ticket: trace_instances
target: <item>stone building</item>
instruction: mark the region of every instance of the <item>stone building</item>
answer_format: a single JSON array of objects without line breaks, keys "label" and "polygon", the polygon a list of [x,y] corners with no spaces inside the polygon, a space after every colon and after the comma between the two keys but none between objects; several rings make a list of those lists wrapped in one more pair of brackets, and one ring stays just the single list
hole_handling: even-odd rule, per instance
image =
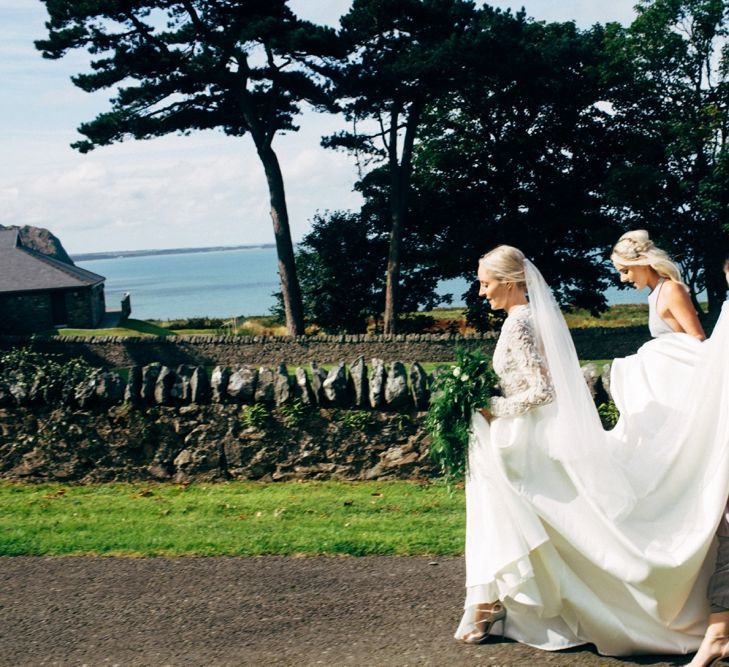
[{"label": "stone building", "polygon": [[25,333],[47,330],[60,325],[79,328],[94,328],[100,324],[105,314],[104,277],[31,249],[23,244],[17,229],[0,229],[0,333]]}]

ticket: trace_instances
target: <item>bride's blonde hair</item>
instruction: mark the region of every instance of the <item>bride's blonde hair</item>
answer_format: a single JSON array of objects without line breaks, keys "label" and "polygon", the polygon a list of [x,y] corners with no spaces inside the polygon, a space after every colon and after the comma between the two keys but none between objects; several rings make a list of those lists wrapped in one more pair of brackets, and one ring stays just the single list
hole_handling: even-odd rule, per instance
[{"label": "bride's blonde hair", "polygon": [[525,256],[520,250],[512,246],[506,245],[500,245],[483,255],[479,260],[479,267],[485,269],[495,277],[498,281],[505,282],[514,283],[519,287],[526,290],[526,281],[524,265]]},{"label": "bride's blonde hair", "polygon": [[660,276],[669,279],[686,287],[682,280],[679,267],[669,256],[665,251],[657,247],[650,238],[647,230],[635,230],[623,234],[615,245],[611,257],[612,262],[618,267],[623,267],[640,265],[652,267]]}]

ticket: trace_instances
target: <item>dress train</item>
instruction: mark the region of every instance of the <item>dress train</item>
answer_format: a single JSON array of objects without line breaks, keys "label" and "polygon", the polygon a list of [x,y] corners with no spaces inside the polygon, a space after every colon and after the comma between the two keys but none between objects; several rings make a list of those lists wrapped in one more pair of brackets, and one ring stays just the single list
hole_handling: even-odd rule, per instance
[{"label": "dress train", "polygon": [[467,520],[466,559],[467,571],[465,612],[455,635],[457,639],[472,631],[476,604],[501,600],[507,610],[505,636],[542,649],[554,650],[591,642],[602,654],[687,653],[698,649],[709,614],[705,588],[713,568],[714,532],[723,515],[729,481],[729,365],[724,358],[729,346],[729,309],[725,308],[710,340],[703,344],[683,334],[667,334],[646,345],[634,356],[617,363],[611,387],[624,416],[612,432],[591,432],[590,451],[606,458],[592,462],[601,478],[584,479],[585,462],[560,457],[553,441],[566,432],[554,426],[558,409],[553,403],[534,408],[523,414],[495,419],[490,425],[478,412],[473,415],[466,488]]}]

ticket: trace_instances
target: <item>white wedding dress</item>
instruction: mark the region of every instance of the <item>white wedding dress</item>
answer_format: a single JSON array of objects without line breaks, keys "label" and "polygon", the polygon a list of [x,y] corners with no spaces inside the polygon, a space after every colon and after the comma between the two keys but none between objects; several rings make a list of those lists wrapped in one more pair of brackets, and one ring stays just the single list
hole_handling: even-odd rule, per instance
[{"label": "white wedding dress", "polygon": [[491,425],[477,412],[473,417],[466,487],[467,520],[465,553],[467,574],[465,612],[455,635],[457,639],[474,630],[475,605],[501,600],[506,608],[505,636],[549,651],[591,642],[602,654],[686,653],[697,649],[705,630],[709,611],[705,588],[713,568],[714,535],[724,510],[729,480],[729,370],[724,351],[729,349],[729,310],[725,308],[711,339],[703,344],[686,335],[661,331],[634,356],[616,362],[610,387],[622,416],[613,432],[603,431],[581,374],[569,333],[550,292],[537,270],[527,262],[527,283],[531,305],[516,307],[507,317],[492,358],[504,395],[493,400]]}]

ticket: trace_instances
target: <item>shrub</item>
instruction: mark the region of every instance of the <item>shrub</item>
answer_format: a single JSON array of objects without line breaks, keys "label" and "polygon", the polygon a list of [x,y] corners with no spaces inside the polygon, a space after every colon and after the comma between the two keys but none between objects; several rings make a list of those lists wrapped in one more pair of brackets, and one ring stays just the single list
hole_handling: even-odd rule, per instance
[{"label": "shrub", "polygon": [[2,371],[2,378],[7,384],[24,385],[28,394],[42,398],[49,403],[59,400],[69,402],[77,386],[91,377],[97,371],[81,358],[63,360],[61,355],[42,354],[24,346],[0,353],[0,367]]},{"label": "shrub", "polygon": [[371,413],[364,410],[349,410],[342,413],[341,422],[346,426],[353,429],[363,431],[373,424],[373,417]]},{"label": "shrub", "polygon": [[245,426],[260,429],[264,427],[268,420],[269,416],[269,411],[263,404],[257,403],[256,404],[244,406],[241,411],[241,420]]},{"label": "shrub", "polygon": [[613,428],[619,419],[619,412],[614,402],[611,400],[598,406],[598,411],[604,428],[609,429]]},{"label": "shrub", "polygon": [[282,405],[277,409],[285,426],[292,428],[298,427],[306,417],[308,410],[307,406],[300,399],[296,399],[293,401]]},{"label": "shrub", "polygon": [[224,322],[221,318],[201,317],[192,317],[192,318],[163,321],[157,322],[161,327],[174,330],[183,329],[220,329],[224,326]]},{"label": "shrub", "polygon": [[408,334],[409,333],[423,333],[433,329],[435,322],[435,318],[430,315],[415,313],[405,315],[398,320],[398,333]]}]

